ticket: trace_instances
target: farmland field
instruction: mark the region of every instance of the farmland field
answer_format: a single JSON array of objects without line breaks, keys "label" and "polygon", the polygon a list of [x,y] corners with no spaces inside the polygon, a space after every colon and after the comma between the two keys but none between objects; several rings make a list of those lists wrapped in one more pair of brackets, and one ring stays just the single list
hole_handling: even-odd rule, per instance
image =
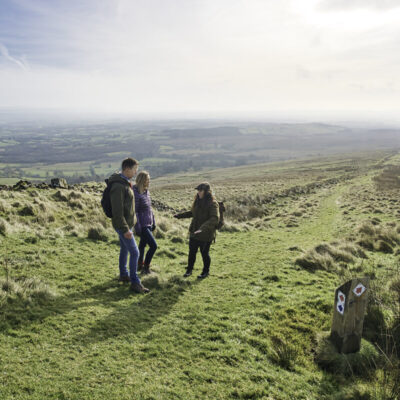
[{"label": "farmland field", "polygon": [[91,181],[101,181],[119,167],[121,159],[128,156],[138,159],[141,163],[141,168],[148,169],[153,178],[169,174],[248,165],[321,156],[343,153],[400,148],[399,130],[395,128],[358,128],[316,123],[294,123],[290,124],[258,122],[216,121],[179,121],[139,122],[119,121],[99,123],[57,123],[46,121],[42,123],[5,123],[0,121],[0,185],[8,178],[22,178],[37,181],[49,180],[53,177],[65,177],[72,183]]}]

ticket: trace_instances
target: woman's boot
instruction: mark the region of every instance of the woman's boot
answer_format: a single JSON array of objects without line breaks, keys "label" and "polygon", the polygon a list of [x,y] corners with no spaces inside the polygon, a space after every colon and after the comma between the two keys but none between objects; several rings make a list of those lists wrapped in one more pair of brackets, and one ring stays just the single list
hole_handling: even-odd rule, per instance
[{"label": "woman's boot", "polygon": [[152,271],[150,269],[150,265],[143,264],[142,273],[142,274],[146,275],[151,273]]},{"label": "woman's boot", "polygon": [[137,272],[141,272],[144,266],[144,262],[139,260],[138,261]]},{"label": "woman's boot", "polygon": [[187,277],[188,277],[192,275],[192,269],[188,268],[187,267],[185,274],[182,276]]},{"label": "woman's boot", "polygon": [[209,270],[203,269],[200,275],[197,276],[198,279],[203,279],[207,277],[208,277],[209,273]]}]

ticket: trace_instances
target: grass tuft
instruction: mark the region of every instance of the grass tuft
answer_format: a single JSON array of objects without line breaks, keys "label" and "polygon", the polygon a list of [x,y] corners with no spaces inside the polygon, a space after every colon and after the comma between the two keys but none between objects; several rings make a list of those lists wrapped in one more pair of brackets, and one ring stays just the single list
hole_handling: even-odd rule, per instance
[{"label": "grass tuft", "polygon": [[101,241],[108,241],[108,237],[107,232],[104,227],[100,225],[97,225],[94,227],[89,228],[87,237],[92,240]]},{"label": "grass tuft", "polygon": [[10,225],[5,219],[1,218],[0,219],[0,235],[6,236],[10,233],[11,229]]},{"label": "grass tuft", "polygon": [[287,370],[293,370],[299,357],[300,353],[299,348],[291,343],[287,340],[279,338],[273,337],[272,339],[273,345],[269,352],[269,357],[271,361],[283,368]]},{"label": "grass tuft", "polygon": [[315,360],[321,368],[337,375],[350,376],[356,375],[369,378],[371,373],[377,366],[380,359],[380,355],[377,349],[370,343],[364,339],[362,339],[360,351],[355,353],[347,354],[338,353],[336,348],[330,340],[330,332],[325,332],[317,336],[317,344]]}]

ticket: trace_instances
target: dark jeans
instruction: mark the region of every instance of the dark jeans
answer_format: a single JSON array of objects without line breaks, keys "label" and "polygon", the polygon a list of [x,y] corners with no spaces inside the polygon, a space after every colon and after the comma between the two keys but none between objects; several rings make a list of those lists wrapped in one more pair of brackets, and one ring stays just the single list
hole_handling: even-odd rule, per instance
[{"label": "dark jeans", "polygon": [[207,242],[201,241],[191,238],[190,237],[189,244],[188,269],[188,270],[192,270],[194,266],[196,259],[196,255],[199,248],[200,250],[203,261],[203,272],[208,273],[210,268],[211,260],[209,253],[211,242]]},{"label": "dark jeans", "polygon": [[144,227],[142,230],[141,235],[141,239],[139,245],[139,262],[142,263],[144,258],[144,253],[146,245],[150,246],[146,254],[145,261],[145,265],[149,266],[155,253],[157,249],[157,244],[152,233],[151,228],[152,227]]},{"label": "dark jeans", "polygon": [[130,258],[129,267],[130,271],[129,275],[132,283],[140,283],[140,280],[137,275],[137,268],[139,252],[134,237],[130,239],[126,239],[122,231],[116,230],[119,236],[120,244],[120,249],[119,264],[120,276],[128,276],[127,265],[128,253],[130,254]]}]

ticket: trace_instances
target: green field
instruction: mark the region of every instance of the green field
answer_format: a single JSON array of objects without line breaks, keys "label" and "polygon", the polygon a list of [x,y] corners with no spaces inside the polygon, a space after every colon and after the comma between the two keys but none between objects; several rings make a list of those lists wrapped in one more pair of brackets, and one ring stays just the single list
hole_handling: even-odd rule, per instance
[{"label": "green field", "polygon": [[[400,282],[399,187],[386,187],[396,176],[385,174],[386,167],[400,165],[398,153],[380,151],[190,173],[160,177],[152,182],[152,197],[171,211],[156,211],[158,248],[154,261],[154,273],[142,280],[153,291],[143,296],[130,294],[127,286],[117,282],[118,247],[114,233],[99,207],[101,184],[85,184],[60,192],[54,190],[0,191],[1,288],[0,307],[0,399],[261,399],[397,399],[400,392],[398,363]],[[364,338],[374,346],[379,358],[360,373],[356,371],[348,375],[322,369],[315,360],[319,335],[331,328],[334,289],[346,280],[358,276],[371,276],[371,296],[365,323]],[[217,197],[227,204],[226,226],[212,246],[211,276],[203,281],[182,278],[186,263],[188,222],[173,220],[172,213],[189,207],[194,194],[193,186],[205,179],[212,183]],[[320,243],[328,243],[335,256],[311,251]],[[316,269],[303,267],[295,259],[318,261]],[[90,227],[95,227],[102,238],[96,241],[87,238]],[[198,258],[196,272],[202,268]],[[368,239],[373,246],[365,247]]]}]

